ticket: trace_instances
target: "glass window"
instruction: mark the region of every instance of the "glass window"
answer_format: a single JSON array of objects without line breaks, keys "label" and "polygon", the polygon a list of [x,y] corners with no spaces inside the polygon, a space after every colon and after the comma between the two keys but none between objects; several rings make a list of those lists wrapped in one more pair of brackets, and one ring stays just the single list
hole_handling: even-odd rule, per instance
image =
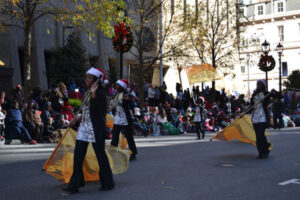
[{"label": "glass window", "polygon": [[257,5],[257,11],[258,15],[263,15],[264,13],[264,6],[263,5],[259,5],[258,7]]},{"label": "glass window", "polygon": [[279,39],[280,41],[284,41],[284,26],[278,26],[278,33]]},{"label": "glass window", "polygon": [[241,66],[241,73],[245,73],[245,66]]},{"label": "glass window", "polygon": [[278,2],[277,5],[277,12],[283,12],[284,10],[284,6],[283,2]]},{"label": "glass window", "polygon": [[288,71],[287,62],[282,62],[282,76],[288,76]]}]

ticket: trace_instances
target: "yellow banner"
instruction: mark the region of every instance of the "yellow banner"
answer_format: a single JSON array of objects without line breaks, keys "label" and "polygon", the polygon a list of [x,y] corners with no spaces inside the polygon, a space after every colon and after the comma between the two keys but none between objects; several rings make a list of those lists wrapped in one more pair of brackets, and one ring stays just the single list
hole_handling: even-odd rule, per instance
[{"label": "yellow banner", "polygon": [[[73,173],[73,163],[74,151],[76,139],[76,131],[70,128],[66,130],[66,131],[62,138],[49,158],[44,165],[42,169],[46,171],[46,173],[65,183],[69,183],[71,177]],[[125,138],[120,133],[119,142],[119,147],[114,147],[110,145],[106,145],[105,148],[109,161],[111,167],[114,174],[120,174],[125,172],[128,168],[129,164],[130,150],[126,150],[127,142]],[[99,180],[99,167],[97,159],[93,148],[91,142],[88,147],[87,153],[84,161],[83,168],[84,173],[85,181],[95,181]],[[113,119],[107,116],[107,125],[112,123],[111,120]]]},{"label": "yellow banner", "polygon": [[[251,121],[250,116],[246,115],[241,118],[237,119],[214,136],[211,140],[216,139],[227,141],[233,140],[236,139],[243,142],[248,143],[252,143],[250,144],[256,145],[256,137],[252,122]],[[266,136],[270,134],[266,130],[265,134]],[[270,149],[273,148],[272,144]]]},{"label": "yellow banner", "polygon": [[201,82],[207,82],[220,79],[221,78],[219,74],[218,74],[216,70],[212,65],[206,64],[202,64],[200,65],[194,65],[185,69],[186,71],[187,76],[190,85]]}]

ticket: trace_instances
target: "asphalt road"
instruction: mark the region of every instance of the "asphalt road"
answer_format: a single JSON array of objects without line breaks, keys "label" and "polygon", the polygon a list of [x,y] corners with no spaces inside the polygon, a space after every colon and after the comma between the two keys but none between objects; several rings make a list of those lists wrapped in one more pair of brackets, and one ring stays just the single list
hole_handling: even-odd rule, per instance
[{"label": "asphalt road", "polygon": [[114,190],[106,192],[98,192],[99,184],[95,182],[91,182],[81,189],[79,194],[63,197],[61,189],[64,185],[41,170],[42,166],[54,148],[52,144],[30,145],[0,145],[0,200],[40,200],[83,199],[138,200],[191,200],[195,199],[218,200],[269,200],[300,200],[300,160],[299,156],[300,140],[300,128],[272,131],[268,138],[275,147],[267,160],[256,160],[257,153],[256,148],[250,144],[241,143],[236,141],[229,142],[217,141],[209,142],[210,135],[204,141],[196,141],[194,135],[171,136],[136,138],[139,153],[136,161],[130,163],[128,171],[123,174],[114,176],[116,185]]}]

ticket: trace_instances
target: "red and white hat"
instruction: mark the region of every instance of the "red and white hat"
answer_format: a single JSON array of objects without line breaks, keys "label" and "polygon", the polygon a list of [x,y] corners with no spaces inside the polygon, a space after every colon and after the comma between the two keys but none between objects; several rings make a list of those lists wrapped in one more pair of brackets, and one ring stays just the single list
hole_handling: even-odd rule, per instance
[{"label": "red and white hat", "polygon": [[128,89],[129,85],[129,84],[128,80],[124,79],[121,79],[116,82],[116,83],[120,85],[120,86],[126,90]]},{"label": "red and white hat", "polygon": [[203,103],[205,102],[205,98],[203,96],[199,96],[198,99],[200,100],[201,99]]},{"label": "red and white hat", "polygon": [[99,78],[101,75],[102,77],[101,82],[102,80],[104,84],[108,84],[108,81],[104,72],[101,68],[97,68],[91,67],[86,73],[86,74],[90,74]]}]

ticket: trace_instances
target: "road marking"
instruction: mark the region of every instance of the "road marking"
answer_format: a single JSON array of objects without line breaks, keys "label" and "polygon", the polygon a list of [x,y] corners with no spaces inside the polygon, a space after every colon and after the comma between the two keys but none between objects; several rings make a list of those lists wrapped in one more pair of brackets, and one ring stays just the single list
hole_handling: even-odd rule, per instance
[{"label": "road marking", "polygon": [[290,184],[300,184],[300,179],[292,179],[279,183],[277,184],[283,186]]}]

